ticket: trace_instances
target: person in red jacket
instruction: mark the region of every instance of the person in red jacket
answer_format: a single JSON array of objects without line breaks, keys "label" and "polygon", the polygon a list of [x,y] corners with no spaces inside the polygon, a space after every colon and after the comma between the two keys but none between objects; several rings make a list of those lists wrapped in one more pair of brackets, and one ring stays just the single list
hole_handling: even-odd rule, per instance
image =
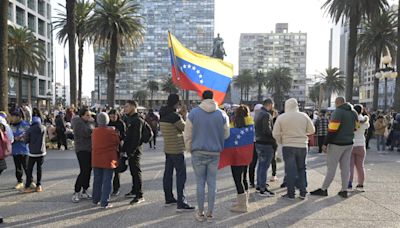
[{"label": "person in red jacket", "polygon": [[93,130],[92,135],[92,167],[94,172],[93,191],[92,199],[94,204],[98,204],[100,201],[100,206],[105,209],[112,207],[109,203],[110,196],[112,185],[112,179],[114,171],[118,164],[118,148],[120,141],[119,137],[115,130],[111,127],[107,127],[110,120],[108,114],[104,112],[102,112],[97,115],[97,121],[98,127]]}]

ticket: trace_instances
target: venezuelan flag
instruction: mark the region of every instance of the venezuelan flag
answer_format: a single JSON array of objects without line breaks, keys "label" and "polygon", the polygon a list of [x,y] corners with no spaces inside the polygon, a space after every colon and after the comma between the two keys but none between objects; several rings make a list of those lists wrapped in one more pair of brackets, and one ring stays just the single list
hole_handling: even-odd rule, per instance
[{"label": "venezuelan flag", "polygon": [[205,90],[211,90],[214,94],[214,98],[219,104],[223,103],[224,98],[228,87],[232,79],[233,73],[233,65],[218,59],[199,54],[192,51],[183,46],[170,32],[168,38],[168,39],[172,68],[172,74],[173,82],[182,89],[197,91],[200,97]]},{"label": "venezuelan flag", "polygon": [[254,142],[254,120],[250,117],[246,119],[246,126],[242,128],[236,128],[230,127],[230,137],[225,140],[224,146],[224,150],[221,152],[220,157],[218,168],[221,169],[227,166],[246,166],[250,164],[253,158]]}]

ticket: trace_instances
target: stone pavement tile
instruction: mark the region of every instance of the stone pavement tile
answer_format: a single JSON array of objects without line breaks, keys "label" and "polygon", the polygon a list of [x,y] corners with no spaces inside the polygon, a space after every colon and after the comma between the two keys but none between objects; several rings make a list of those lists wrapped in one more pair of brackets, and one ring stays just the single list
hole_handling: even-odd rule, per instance
[{"label": "stone pavement tile", "polygon": [[355,220],[320,220],[306,219],[299,221],[292,221],[289,219],[285,221],[274,222],[274,221],[269,222],[270,228],[290,227],[313,228],[319,227],[330,228],[346,228],[350,227],[355,228],[377,228],[375,227],[390,228],[398,227],[400,226],[399,222],[392,221],[372,220],[365,221]]}]

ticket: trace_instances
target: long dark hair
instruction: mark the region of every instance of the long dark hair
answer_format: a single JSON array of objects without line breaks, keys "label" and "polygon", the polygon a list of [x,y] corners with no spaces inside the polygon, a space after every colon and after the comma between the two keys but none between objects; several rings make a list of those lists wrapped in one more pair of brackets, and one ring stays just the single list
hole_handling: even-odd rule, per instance
[{"label": "long dark hair", "polygon": [[234,125],[237,128],[241,128],[246,126],[245,118],[248,116],[249,116],[249,108],[245,105],[241,105],[235,110]]}]

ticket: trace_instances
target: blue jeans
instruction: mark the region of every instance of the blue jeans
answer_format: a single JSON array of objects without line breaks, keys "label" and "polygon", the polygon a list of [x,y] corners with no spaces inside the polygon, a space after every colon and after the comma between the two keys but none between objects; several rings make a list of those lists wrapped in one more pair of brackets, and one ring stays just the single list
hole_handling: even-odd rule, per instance
[{"label": "blue jeans", "polygon": [[198,206],[200,212],[204,212],[205,190],[205,185],[207,182],[208,190],[208,213],[212,214],[214,207],[216,195],[216,180],[219,160],[220,158],[219,154],[217,155],[207,155],[199,153],[193,152],[192,155],[192,163],[195,175],[196,175],[197,189],[196,193]]},{"label": "blue jeans", "polygon": [[377,141],[377,149],[378,151],[383,150],[385,150],[386,145],[385,140],[385,139],[384,135],[376,135]]},{"label": "blue jeans", "polygon": [[163,179],[163,185],[166,203],[174,200],[174,197],[172,189],[173,185],[173,174],[174,168],[176,171],[176,183],[177,193],[178,199],[177,197],[178,207],[182,205],[187,203],[184,195],[184,191],[186,179],[186,164],[184,154],[166,154],[165,167]]},{"label": "blue jeans", "polygon": [[103,207],[107,206],[110,198],[110,195],[112,187],[112,179],[114,171],[113,169],[97,168],[93,168],[94,173],[93,190],[93,203],[97,204],[99,201],[102,207]]},{"label": "blue jeans", "polygon": [[257,184],[261,191],[265,191],[266,187],[267,172],[273,158],[275,152],[272,145],[268,145],[260,144],[257,143],[255,144],[258,157],[257,176]]},{"label": "blue jeans", "polygon": [[306,187],[306,162],[307,148],[283,147],[282,149],[283,157],[285,164],[285,171],[286,177],[285,175],[287,189],[287,193],[289,197],[294,197],[295,193],[295,185],[300,189],[300,194],[304,196],[307,192]]}]

